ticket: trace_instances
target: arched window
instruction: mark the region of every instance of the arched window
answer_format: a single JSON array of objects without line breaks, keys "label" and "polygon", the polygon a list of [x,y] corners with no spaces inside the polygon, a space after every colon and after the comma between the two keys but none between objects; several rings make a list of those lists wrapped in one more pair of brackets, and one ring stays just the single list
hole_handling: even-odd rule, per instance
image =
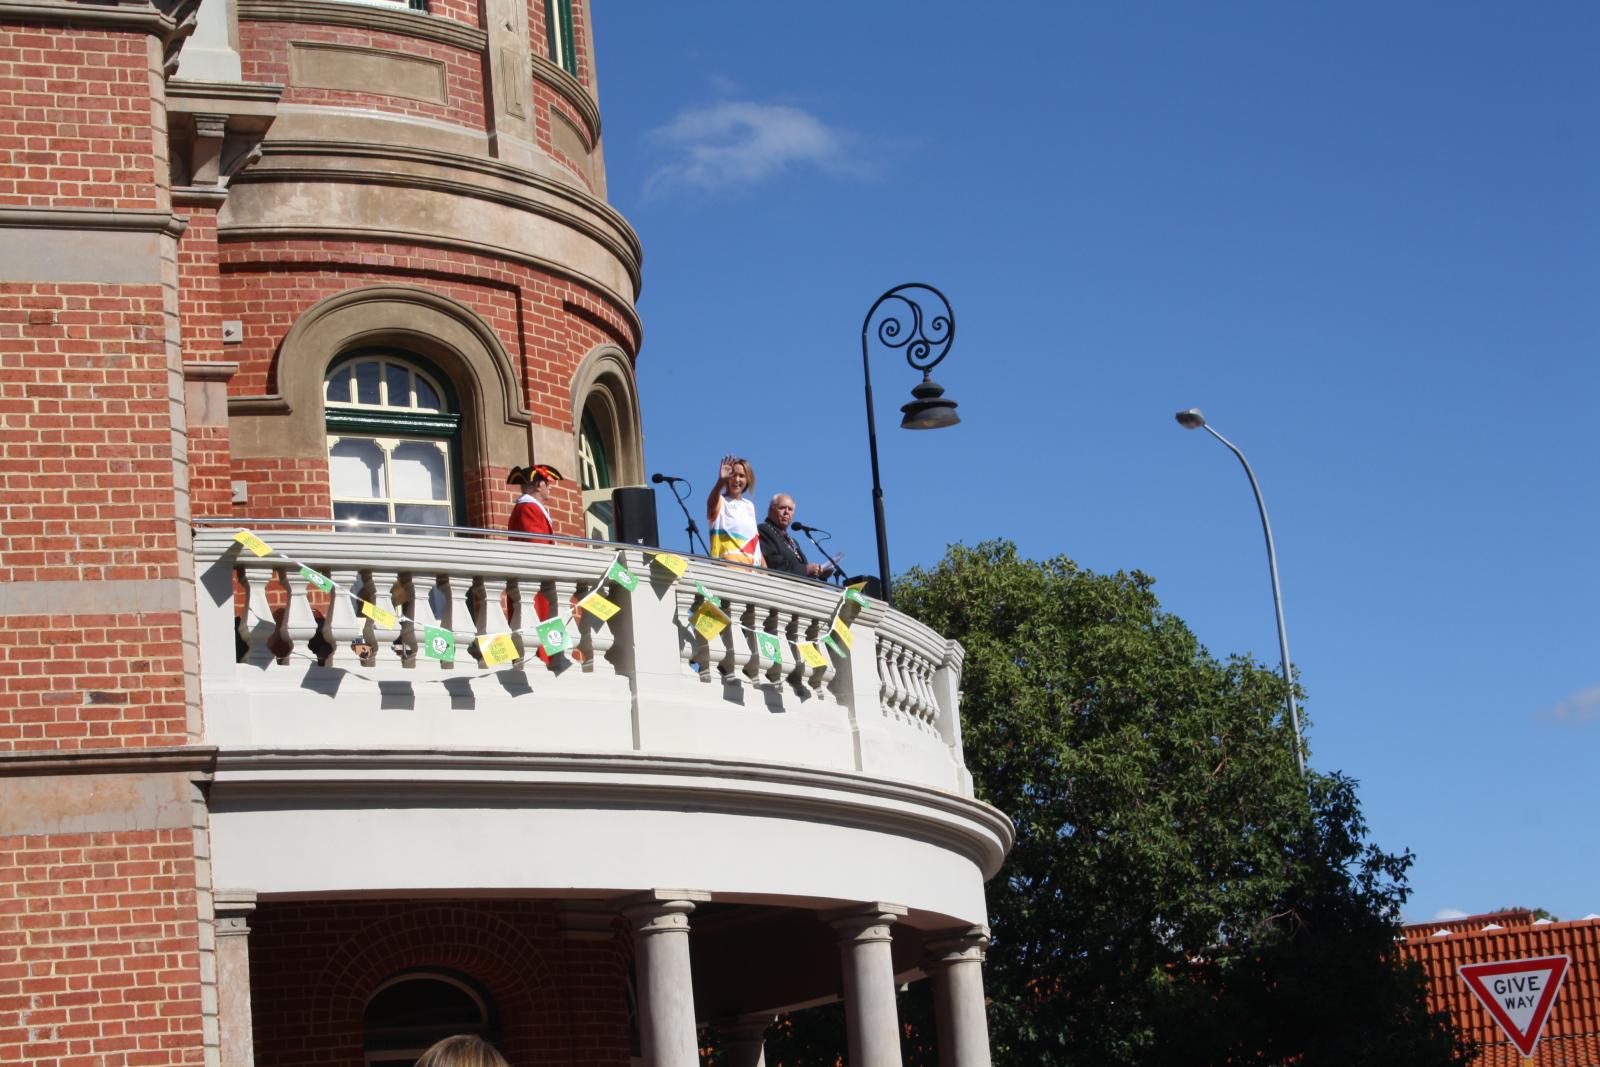
[{"label": "arched window", "polygon": [[[397,352],[368,350],[347,355],[331,365],[324,379],[330,482],[335,519],[389,523],[415,522],[441,526],[459,525],[461,476],[460,415],[447,381],[418,358]],[[443,531],[400,527],[398,533],[438,533]]]},{"label": "arched window", "polygon": [[583,497],[586,537],[602,540],[610,540],[612,536],[613,520],[610,490],[613,486],[610,451],[592,411],[585,409],[581,420],[579,442],[579,479]]},{"label": "arched window", "polygon": [[366,1064],[376,1067],[410,1067],[421,1053],[441,1039],[458,1034],[475,1034],[492,1043],[498,1038],[495,1008],[487,993],[466,975],[443,970],[415,970],[398,973],[379,985],[369,999],[363,1014],[363,1035]]}]

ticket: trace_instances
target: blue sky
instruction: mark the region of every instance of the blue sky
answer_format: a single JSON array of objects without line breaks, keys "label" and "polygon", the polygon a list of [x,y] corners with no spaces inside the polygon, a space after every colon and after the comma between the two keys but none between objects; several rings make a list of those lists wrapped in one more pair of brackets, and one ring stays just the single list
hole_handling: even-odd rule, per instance
[{"label": "blue sky", "polygon": [[[610,197],[644,239],[642,390],[648,467],[689,477],[701,501],[726,451],[754,460],[760,499],[780,488],[797,496],[800,519],[830,529],[854,572],[875,569],[859,345],[861,319],[878,294],[901,282],[930,281],[951,297],[957,340],[935,377],[960,405],[961,426],[922,434],[898,430],[898,410],[918,376],[891,352],[872,361],[893,567],[935,563],[947,543],[1008,536],[1034,558],[1063,554],[1094,570],[1141,569],[1213,652],[1279,660],[1263,546],[1248,482],[1225,448],[1173,422],[1174,411],[1196,405],[1249,455],[1264,488],[1278,544],[1291,651],[1306,690],[1312,765],[1355,775],[1376,841],[1417,852],[1408,918],[1525,904],[1572,918],[1600,910],[1597,760],[1600,755],[1600,512],[1593,422],[1600,396],[1600,64],[1600,6],[1585,3],[1225,4],[859,4],[831,20],[802,5],[598,3],[595,14]],[[662,529],[678,545],[682,521],[663,494]]]}]

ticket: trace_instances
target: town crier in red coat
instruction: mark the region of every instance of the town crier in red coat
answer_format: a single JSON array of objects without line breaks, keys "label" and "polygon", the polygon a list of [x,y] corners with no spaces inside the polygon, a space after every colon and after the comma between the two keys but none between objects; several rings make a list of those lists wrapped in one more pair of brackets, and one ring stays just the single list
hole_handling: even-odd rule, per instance
[{"label": "town crier in red coat", "polygon": [[534,534],[553,534],[553,526],[549,508],[549,499],[552,483],[564,480],[558,470],[546,464],[539,464],[528,467],[513,467],[508,476],[507,483],[520,485],[522,489],[508,522],[509,531]]}]

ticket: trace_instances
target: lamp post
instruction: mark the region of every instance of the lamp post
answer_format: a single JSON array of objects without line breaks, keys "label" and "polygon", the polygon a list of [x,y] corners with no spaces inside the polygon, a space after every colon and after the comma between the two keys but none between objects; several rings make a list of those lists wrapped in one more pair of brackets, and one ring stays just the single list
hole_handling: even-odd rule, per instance
[{"label": "lamp post", "polygon": [[892,606],[891,577],[882,490],[880,476],[869,360],[870,339],[873,335],[884,349],[903,349],[908,365],[923,372],[923,380],[912,388],[913,401],[902,406],[904,429],[936,429],[959,423],[955,401],[943,398],[943,389],[929,378],[931,369],[945,358],[953,341],[955,326],[953,312],[941,291],[924,283],[908,283],[886,291],[873,303],[863,322],[861,340],[875,521],[882,599]]},{"label": "lamp post", "polygon": [[1245,456],[1239,448],[1209,425],[1200,409],[1192,408],[1176,413],[1175,417],[1178,423],[1186,429],[1204,429],[1224,445],[1237,457],[1244,469],[1255,497],[1265,538],[1280,647],[1282,675],[1286,685],[1287,703],[1294,735],[1295,752],[1297,767],[1302,777],[1305,773],[1302,734],[1293,690],[1292,667],[1289,653],[1274,542],[1266,506],[1255,475]]}]

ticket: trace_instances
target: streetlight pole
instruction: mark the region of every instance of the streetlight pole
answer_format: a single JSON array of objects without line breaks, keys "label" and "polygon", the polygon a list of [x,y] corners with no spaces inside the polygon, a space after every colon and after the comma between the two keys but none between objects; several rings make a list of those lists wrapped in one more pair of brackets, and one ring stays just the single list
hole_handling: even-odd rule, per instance
[{"label": "streetlight pole", "polygon": [[929,378],[931,369],[945,358],[953,341],[955,326],[953,312],[942,291],[923,283],[908,283],[886,291],[873,303],[863,322],[861,338],[874,513],[882,599],[892,607],[892,594],[883,492],[880,477],[869,356],[872,335],[884,349],[904,349],[908,365],[923,372],[923,380],[912,389],[913,401],[903,406],[902,429],[934,429],[959,423],[955,401],[943,398],[944,390]]},{"label": "streetlight pole", "polygon": [[1242,451],[1228,439],[1209,425],[1200,409],[1192,408],[1177,413],[1175,417],[1179,424],[1188,429],[1204,429],[1224,445],[1237,457],[1244,469],[1255,497],[1265,538],[1280,649],[1282,675],[1286,685],[1286,698],[1294,736],[1296,763],[1302,778],[1305,773],[1303,742],[1294,689],[1274,541],[1266,507],[1258,482],[1248,461]]}]

